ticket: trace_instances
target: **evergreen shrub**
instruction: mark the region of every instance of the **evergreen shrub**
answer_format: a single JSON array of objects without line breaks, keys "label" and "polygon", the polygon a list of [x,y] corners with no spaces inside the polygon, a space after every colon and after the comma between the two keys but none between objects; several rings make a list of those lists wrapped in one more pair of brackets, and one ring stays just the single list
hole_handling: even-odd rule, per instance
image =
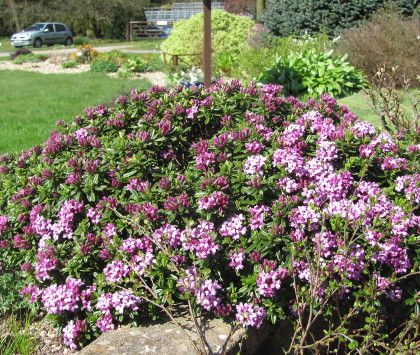
[{"label": "evergreen shrub", "polygon": [[[0,156],[0,237],[2,280],[11,273],[25,281],[21,294],[36,310],[44,310],[55,323],[63,327],[63,341],[73,350],[96,336],[125,322],[136,324],[143,317],[156,315],[156,305],[171,305],[189,300],[195,310],[219,316],[244,327],[261,325],[263,321],[275,323],[287,317],[297,329],[290,348],[348,353],[355,348],[366,353],[394,348],[402,352],[414,348],[419,337],[415,330],[419,316],[419,230],[420,176],[418,172],[420,132],[383,133],[358,118],[328,95],[302,102],[293,97],[283,97],[279,86],[265,85],[259,89],[254,82],[242,87],[237,80],[225,84],[218,82],[209,89],[179,86],[171,91],[155,86],[145,92],[133,91],[129,97],[121,96],[114,107],[97,106],[86,110],[71,123],[58,122],[46,143],[15,155]],[[314,343],[310,333],[317,318],[324,320],[328,326],[322,338]]]},{"label": "evergreen shrub", "polygon": [[[215,63],[220,53],[224,52],[228,52],[234,55],[239,53],[242,48],[247,46],[246,38],[248,34],[255,27],[255,23],[249,18],[244,16],[236,15],[220,10],[212,10],[211,20],[212,30],[212,52]],[[173,30],[167,39],[161,45],[162,51],[171,54],[181,55],[184,54],[203,54],[203,13],[199,13],[186,20],[182,20],[174,24]],[[182,57],[182,61],[190,65],[198,66],[202,65],[202,55],[200,56],[188,56]]]},{"label": "evergreen shrub", "polygon": [[272,34],[283,37],[292,35],[296,36],[315,33],[324,32],[330,36],[337,36],[342,30],[356,25],[363,20],[368,19],[378,10],[384,7],[384,0],[366,0],[362,1],[358,0],[339,1],[323,0],[271,0],[263,17],[264,24]]}]

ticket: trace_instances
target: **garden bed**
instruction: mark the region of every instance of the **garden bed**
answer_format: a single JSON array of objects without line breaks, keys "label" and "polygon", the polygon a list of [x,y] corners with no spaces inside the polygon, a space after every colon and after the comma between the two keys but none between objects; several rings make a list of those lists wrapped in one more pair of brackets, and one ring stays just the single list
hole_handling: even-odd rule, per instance
[{"label": "garden bed", "polygon": [[[45,74],[72,74],[86,72],[90,70],[90,64],[80,64],[73,68],[64,68],[61,66],[62,60],[56,58],[52,58],[47,60],[43,62],[29,63],[15,64],[9,61],[0,61],[0,70],[14,70],[33,71]],[[158,85],[162,86],[166,85],[165,74],[161,72],[146,72],[144,73],[138,73],[129,78],[136,79],[147,79],[154,85]],[[108,75],[115,77],[118,73],[109,73]]]}]

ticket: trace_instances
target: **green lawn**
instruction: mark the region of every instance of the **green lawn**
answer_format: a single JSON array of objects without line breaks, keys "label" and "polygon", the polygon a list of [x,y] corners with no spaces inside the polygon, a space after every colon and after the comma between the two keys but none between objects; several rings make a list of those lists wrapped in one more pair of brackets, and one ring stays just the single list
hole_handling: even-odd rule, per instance
[{"label": "green lawn", "polygon": [[[380,119],[370,107],[367,103],[365,98],[368,98],[361,92],[349,96],[338,100],[337,99],[339,105],[346,105],[350,110],[356,114],[360,120],[371,122],[373,124],[378,127],[382,126],[381,125]],[[412,117],[413,113],[412,106],[407,99],[403,101],[403,106],[408,117]],[[420,88],[410,89],[410,93],[416,101],[420,99]]]},{"label": "green lawn", "polygon": [[43,74],[32,72],[2,70],[0,74],[0,127],[0,154],[9,153],[28,149],[38,144],[45,142],[51,130],[55,128],[55,122],[60,119],[70,123],[77,114],[83,114],[84,108],[102,104],[111,104],[121,94],[127,94],[132,88],[148,88],[151,84],[146,80],[131,80],[120,78],[112,78],[104,74],[91,72],[76,74]]}]

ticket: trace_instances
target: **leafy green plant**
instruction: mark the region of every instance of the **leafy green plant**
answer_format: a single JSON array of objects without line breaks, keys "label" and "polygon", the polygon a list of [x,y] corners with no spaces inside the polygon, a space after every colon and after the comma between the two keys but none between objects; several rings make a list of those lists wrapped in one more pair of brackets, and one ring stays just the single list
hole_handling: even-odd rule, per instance
[{"label": "leafy green plant", "polygon": [[312,50],[306,50],[301,53],[296,53],[292,52],[282,56],[278,57],[274,65],[270,68],[265,69],[257,80],[263,83],[281,84],[294,95],[300,95],[305,94],[318,97],[324,93],[339,97],[360,90],[364,84],[362,73],[351,66],[346,61],[346,55],[338,56],[333,56],[333,51],[325,52],[319,52]]},{"label": "leafy green plant", "polygon": [[280,56],[287,56],[290,52],[301,53],[307,50],[313,50],[317,52],[329,51],[332,47],[332,42],[326,34],[322,33],[313,36],[305,35],[301,36],[277,37],[265,35],[261,38],[261,36],[252,36],[248,39],[249,47],[242,48],[241,52],[236,57],[235,65],[231,67],[232,76],[239,79],[248,81],[257,78],[265,68],[269,68],[276,59]]},{"label": "leafy green plant", "polygon": [[73,68],[77,67],[78,63],[75,61],[69,61],[61,63],[62,68],[66,69],[69,68]]},{"label": "leafy green plant", "polygon": [[97,55],[93,61],[94,62],[111,62],[119,66],[126,62],[129,57],[129,54],[127,54],[119,50],[111,50],[113,51],[105,52],[101,53]]},{"label": "leafy green plant", "polygon": [[[63,327],[64,343],[75,350],[87,340],[122,323],[130,323],[178,303],[188,304],[196,312],[222,317],[243,327],[260,326],[265,321],[275,323],[287,318],[294,326],[295,334],[290,339],[288,352],[350,353],[356,346],[362,352],[417,351],[419,342],[418,326],[420,294],[418,215],[417,211],[420,195],[418,174],[420,133],[413,131],[397,134],[377,131],[372,125],[362,121],[328,95],[302,102],[293,97],[284,97],[279,86],[270,84],[259,87],[254,82],[244,86],[235,80],[229,83],[216,82],[210,89],[180,86],[171,91],[161,87],[152,87],[147,91],[133,90],[129,96],[120,96],[112,109],[102,105],[87,109],[70,123],[59,121],[46,143],[23,152],[0,157],[0,243],[2,268],[18,270],[26,284],[20,294]],[[312,331],[319,328],[321,337]]]},{"label": "leafy green plant", "polygon": [[217,65],[219,70],[225,75],[230,75],[232,69],[236,63],[237,56],[236,56],[229,52],[221,52],[218,57],[218,61]]},{"label": "leafy green plant", "polygon": [[123,63],[121,67],[122,70],[130,72],[135,73],[143,72],[147,70],[148,66],[147,62],[137,57],[129,57],[126,62]]},{"label": "leafy green plant", "polygon": [[[224,11],[218,10],[212,10],[212,52],[216,62],[220,53],[224,52],[228,52],[234,55],[239,53],[244,46],[248,46],[246,39],[248,33],[255,27],[255,23],[247,17],[230,14]],[[179,55],[188,54],[200,54],[204,51],[202,50],[203,40],[203,12],[193,16],[189,19],[180,21],[174,24],[174,27],[169,36],[161,45],[161,50],[167,53]],[[185,56],[180,58],[189,65],[202,66],[202,56]]]},{"label": "leafy green plant", "polygon": [[300,96],[308,91],[306,89],[302,84],[302,77],[293,67],[289,67],[285,62],[284,65],[279,63],[272,68],[264,70],[260,77],[257,80],[262,83],[274,83],[283,87],[283,93],[286,95]]},{"label": "leafy green plant", "polygon": [[31,53],[29,54],[25,54],[17,56],[13,61],[14,64],[33,63],[41,62],[47,60],[48,58],[48,56]]},{"label": "leafy green plant", "polygon": [[118,67],[115,63],[108,61],[96,61],[92,63],[90,67],[90,71],[96,72],[109,73],[116,72],[118,71]]}]

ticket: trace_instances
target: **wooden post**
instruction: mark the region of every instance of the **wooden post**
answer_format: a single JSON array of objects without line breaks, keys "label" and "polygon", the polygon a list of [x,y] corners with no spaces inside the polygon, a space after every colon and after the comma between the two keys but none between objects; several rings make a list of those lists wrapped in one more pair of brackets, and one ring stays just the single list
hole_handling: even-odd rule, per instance
[{"label": "wooden post", "polygon": [[130,28],[130,22],[128,21],[126,21],[126,42],[130,42],[131,41]]},{"label": "wooden post", "polygon": [[204,30],[203,56],[204,70],[204,87],[206,88],[210,87],[211,83],[211,0],[203,0],[204,22],[204,26],[203,30]]}]

